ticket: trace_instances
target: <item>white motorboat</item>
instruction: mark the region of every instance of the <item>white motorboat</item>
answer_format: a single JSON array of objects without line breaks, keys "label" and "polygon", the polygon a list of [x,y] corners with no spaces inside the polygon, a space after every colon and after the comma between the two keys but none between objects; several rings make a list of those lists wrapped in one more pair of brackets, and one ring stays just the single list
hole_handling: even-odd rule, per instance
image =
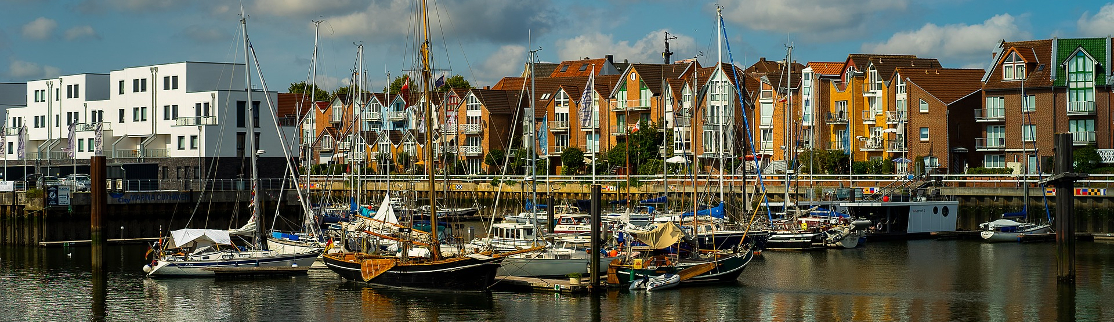
[{"label": "white motorboat", "polygon": [[1047,224],[1038,224],[1021,222],[1004,218],[989,222],[980,224],[980,235],[986,242],[1018,242],[1024,234],[1043,234],[1051,232],[1051,226]]}]

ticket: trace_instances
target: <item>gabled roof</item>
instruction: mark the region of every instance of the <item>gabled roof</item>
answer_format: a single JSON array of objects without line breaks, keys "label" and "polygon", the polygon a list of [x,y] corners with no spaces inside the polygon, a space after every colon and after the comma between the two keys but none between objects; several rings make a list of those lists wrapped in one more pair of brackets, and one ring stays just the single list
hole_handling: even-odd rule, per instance
[{"label": "gabled roof", "polygon": [[[636,64],[630,64],[617,81],[622,82],[629,80],[628,76],[632,71],[636,72],[640,77],[641,81],[645,83],[648,89],[656,96],[661,94],[663,90],[663,79],[668,80],[675,79],[681,76],[689,67],[690,63],[664,64]],[[612,98],[621,87],[616,84],[611,94]]]},{"label": "gabled roof", "polygon": [[477,97],[482,105],[487,109],[489,114],[513,114],[516,108],[522,108],[526,103],[522,96],[522,92],[515,90],[472,89],[470,92]]},{"label": "gabled roof", "polygon": [[[311,97],[307,95],[299,93],[278,93],[276,112],[279,117],[286,117],[295,116],[299,118],[312,110],[312,106]],[[298,112],[299,108],[301,111],[300,116]]]},{"label": "gabled roof", "polygon": [[[601,74],[601,71],[604,70],[606,64],[608,63],[606,58],[599,58],[597,59],[589,59],[569,61],[564,61],[558,64],[549,76],[550,77],[567,77],[588,76],[594,70],[595,74]],[[535,73],[535,75],[540,75],[542,74]]]},{"label": "gabled roof", "polygon": [[862,67],[865,72],[868,68],[872,67],[878,71],[880,77],[884,80],[888,81],[892,79],[895,70],[900,67],[919,68],[944,68],[936,58],[918,58],[914,56],[908,57],[901,55],[894,56],[882,55],[877,55],[869,58],[869,65]]},{"label": "gabled roof", "polygon": [[984,71],[980,69],[919,68],[903,68],[897,68],[896,73],[909,84],[914,84],[942,102],[949,105],[962,98],[981,89],[981,77]]},{"label": "gabled roof", "polygon": [[1055,57],[1053,61],[1057,66],[1057,70],[1053,72],[1054,82],[1054,86],[1066,86],[1067,75],[1058,75],[1057,71],[1063,71],[1065,65],[1076,53],[1081,51],[1087,55],[1097,65],[1094,71],[1095,86],[1104,86],[1108,85],[1106,77],[1110,71],[1110,60],[1111,38],[1085,38],[1063,39],[1058,38],[1053,40],[1053,48]]},{"label": "gabled roof", "polygon": [[[1035,40],[1012,42],[1001,42],[999,52],[1007,54],[1000,54],[993,58],[994,62],[984,74],[983,79],[985,89],[1014,89],[1019,88],[1023,85],[1027,87],[1052,87],[1052,72],[1056,67],[1056,63],[1051,62],[1053,43],[1052,38],[1042,40]],[[1014,81],[1003,81],[1000,65],[1013,49],[1022,55],[1026,62],[1026,73],[1024,82]],[[1032,52],[1032,60],[1023,53]]]},{"label": "gabled roof", "polygon": [[837,76],[841,73],[843,64],[842,62],[810,62],[806,65],[812,68],[813,73],[817,75]]}]

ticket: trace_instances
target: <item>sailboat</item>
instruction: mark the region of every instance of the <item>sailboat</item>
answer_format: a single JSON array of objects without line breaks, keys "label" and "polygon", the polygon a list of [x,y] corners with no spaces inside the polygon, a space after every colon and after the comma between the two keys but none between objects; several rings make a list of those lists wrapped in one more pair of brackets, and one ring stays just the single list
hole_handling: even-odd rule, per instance
[{"label": "sailboat", "polygon": [[[289,273],[291,270],[305,272],[320,254],[320,249],[286,253],[267,249],[258,218],[261,214],[258,187],[257,149],[255,140],[247,140],[248,151],[252,151],[250,155],[252,189],[250,206],[252,215],[248,225],[243,228],[229,231],[209,229],[183,229],[172,231],[167,243],[159,245],[159,257],[150,264],[143,267],[143,271],[151,277],[184,276],[214,276],[219,273],[238,274],[252,274]],[[245,56],[245,73],[247,101],[251,101],[252,92],[249,55],[250,51],[250,43],[247,36],[246,16],[241,8],[241,25],[244,38]],[[254,244],[251,249],[241,249],[232,243],[231,236],[238,233],[250,233],[254,235]],[[247,115],[252,115],[255,104],[247,104]],[[247,121],[248,128],[255,128],[254,119],[249,117]]]},{"label": "sailboat", "polygon": [[[404,245],[397,257],[374,253],[356,252],[346,252],[327,254],[322,257],[327,267],[348,280],[392,287],[442,290],[449,291],[484,291],[494,283],[496,274],[501,262],[506,254],[476,253],[446,257],[442,254],[437,236],[438,225],[432,224],[429,237],[422,240],[407,237],[412,230],[404,229],[397,241]],[[421,74],[422,90],[427,98],[431,91],[431,80],[429,26],[426,1],[421,1],[419,13],[421,21],[423,40],[421,44]],[[428,179],[429,206],[428,213],[432,223],[437,223],[437,202],[434,180],[432,135],[426,135],[426,161],[424,165]],[[429,257],[409,257],[409,245],[425,246],[429,252]],[[432,108],[430,99],[422,101],[424,105],[425,121],[427,128],[432,129]]]}]

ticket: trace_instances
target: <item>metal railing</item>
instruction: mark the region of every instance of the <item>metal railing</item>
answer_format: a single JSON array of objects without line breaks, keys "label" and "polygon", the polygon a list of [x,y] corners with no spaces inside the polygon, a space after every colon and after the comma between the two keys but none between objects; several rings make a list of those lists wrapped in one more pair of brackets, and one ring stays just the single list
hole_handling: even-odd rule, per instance
[{"label": "metal railing", "polygon": [[[299,119],[295,116],[286,116],[277,118],[278,126],[283,127],[294,127],[299,126]],[[203,125],[215,125],[215,119],[212,124],[200,124]]]},{"label": "metal railing", "polygon": [[459,128],[463,133],[468,134],[481,134],[482,132],[482,128],[481,124],[476,124],[467,123],[463,124],[459,124]]},{"label": "metal railing", "polygon": [[886,147],[885,140],[881,137],[870,137],[865,140],[861,149],[865,151],[867,150],[878,151],[882,150]]},{"label": "metal railing", "polygon": [[9,136],[13,136],[18,135],[18,133],[20,128],[18,127],[4,127],[4,135]]},{"label": "metal railing", "polygon": [[652,107],[650,105],[651,100],[649,99],[644,100],[634,99],[629,99],[624,101],[622,100],[614,100],[610,101],[609,105],[611,110],[617,112],[621,112],[627,110],[635,111],[648,110]]},{"label": "metal railing", "polygon": [[138,158],[139,156],[139,150],[131,149],[133,150],[117,150],[113,152],[113,157],[116,158]]},{"label": "metal railing", "polygon": [[834,141],[829,141],[828,149],[832,150],[836,150],[843,151],[847,148],[847,142],[843,140],[832,140]]},{"label": "metal railing", "polygon": [[[80,123],[75,126],[75,130],[83,132],[86,131],[96,131],[98,124],[101,124],[101,131],[108,131],[112,130],[112,123],[106,122],[101,122],[99,123]],[[10,135],[16,135],[14,133]]]},{"label": "metal railing", "polygon": [[1068,102],[1067,111],[1067,115],[1090,115],[1096,113],[1094,101],[1075,101],[1073,102]]},{"label": "metal railing", "polygon": [[364,118],[371,120],[380,120],[381,118],[381,113],[379,112],[365,112]]},{"label": "metal railing", "polygon": [[887,145],[886,152],[907,152],[907,148],[905,142],[900,140],[887,140]]},{"label": "metal railing", "polygon": [[905,111],[886,111],[886,122],[889,124],[895,124],[905,122],[907,121],[907,116]]},{"label": "metal railing", "polygon": [[978,122],[992,122],[1003,121],[1005,118],[1005,108],[995,108],[993,109],[975,109],[974,112],[975,120]]},{"label": "metal railing", "polygon": [[825,120],[827,124],[847,124],[848,122],[846,114],[842,112],[837,113],[827,113]]},{"label": "metal railing", "polygon": [[975,138],[975,146],[976,150],[990,150],[1005,149],[1005,138]]},{"label": "metal railing", "polygon": [[168,150],[166,149],[156,149],[150,148],[152,149],[144,149],[142,157],[147,158],[164,158],[169,157]]},{"label": "metal railing", "polygon": [[341,141],[336,144],[338,150],[345,151],[350,150],[352,144],[349,142],[345,141]]},{"label": "metal railing", "polygon": [[1073,144],[1077,145],[1081,145],[1092,144],[1096,142],[1096,131],[1076,131],[1075,132],[1071,132],[1073,137]]},{"label": "metal railing", "polygon": [[548,155],[556,155],[558,156],[562,154],[564,150],[567,146],[554,146],[549,148]]},{"label": "metal railing", "polygon": [[861,111],[862,120],[864,124],[876,124],[876,112],[871,110],[863,110],[865,111]]},{"label": "metal railing", "polygon": [[[217,124],[215,116],[194,116],[190,117],[179,117],[176,121],[175,126],[187,126],[210,125],[215,125]],[[296,120],[291,124],[286,126],[292,126],[296,125]]]},{"label": "metal railing", "polygon": [[466,156],[480,156],[484,153],[481,146],[462,146],[461,149],[462,154]]},{"label": "metal railing", "polygon": [[596,131],[599,127],[599,120],[597,119],[592,119],[587,126],[584,126],[584,124],[579,124],[581,125],[580,127],[581,131]]},{"label": "metal railing", "polygon": [[453,135],[457,133],[458,133],[458,126],[455,124],[446,124],[442,126],[441,126],[440,130],[442,134],[449,135]]},{"label": "metal railing", "polygon": [[402,111],[388,111],[387,114],[388,119],[392,121],[401,121],[406,119],[406,113]]}]

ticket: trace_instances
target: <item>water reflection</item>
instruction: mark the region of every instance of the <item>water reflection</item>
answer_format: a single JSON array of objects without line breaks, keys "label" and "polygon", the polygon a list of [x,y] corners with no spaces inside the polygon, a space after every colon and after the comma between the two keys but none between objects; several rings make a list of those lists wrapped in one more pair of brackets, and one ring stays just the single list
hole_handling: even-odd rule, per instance
[{"label": "water reflection", "polygon": [[496,292],[473,294],[419,292],[375,287],[344,281],[328,270],[312,270],[305,276],[241,280],[193,279],[148,279],[140,272],[145,246],[105,248],[104,275],[92,274],[88,248],[0,248],[0,312],[32,321],[88,320],[103,312],[108,320],[202,320],[268,321],[277,320],[580,320],[603,321],[655,320],[779,320],[808,321],[865,320],[1053,320],[1069,318],[1080,320],[1114,320],[1114,243],[1079,243],[1077,287],[1064,287],[1056,284],[1054,244],[982,244],[973,241],[925,241],[875,243],[853,250],[805,252],[768,252],[749,266],[737,283],[676,289],[652,293],[612,290],[596,296],[577,296]]}]

